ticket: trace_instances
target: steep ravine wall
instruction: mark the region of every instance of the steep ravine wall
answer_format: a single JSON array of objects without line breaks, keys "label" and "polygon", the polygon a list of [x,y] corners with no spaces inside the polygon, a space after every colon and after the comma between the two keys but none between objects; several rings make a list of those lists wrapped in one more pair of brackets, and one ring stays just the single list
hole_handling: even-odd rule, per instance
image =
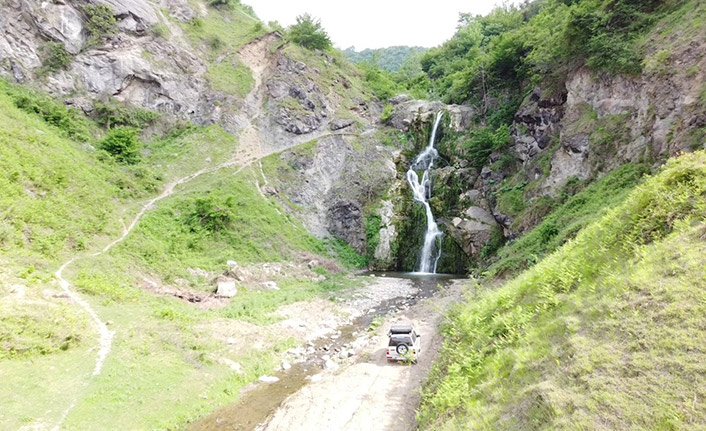
[{"label": "steep ravine wall", "polygon": [[[541,84],[529,92],[514,116],[507,145],[492,152],[486,163],[478,167],[465,151],[464,142],[477,128],[471,113],[459,123],[452,115],[446,121],[438,145],[442,161],[433,172],[434,184],[432,206],[448,239],[453,239],[454,245],[445,247],[444,271],[454,267],[459,270],[470,261],[482,259],[504,242],[524,234],[541,221],[545,213],[537,202],[549,202],[599,178],[627,162],[655,169],[670,157],[704,147],[706,140],[706,44],[697,38],[689,43],[673,47],[665,60],[658,47],[647,59],[645,70],[639,77],[609,76],[580,66],[570,72],[558,90],[547,91]],[[414,132],[421,143],[431,122],[429,113],[444,106],[438,103],[405,100],[397,99],[390,124],[402,130]],[[405,240],[399,251],[398,268],[409,269],[420,232],[419,224],[423,219],[408,202],[403,201],[395,210],[405,215],[398,229]],[[398,171],[410,161],[403,158],[408,152],[404,152],[398,164]],[[652,65],[655,55],[662,61],[659,67]],[[457,247],[464,251],[459,255],[453,253]]]}]

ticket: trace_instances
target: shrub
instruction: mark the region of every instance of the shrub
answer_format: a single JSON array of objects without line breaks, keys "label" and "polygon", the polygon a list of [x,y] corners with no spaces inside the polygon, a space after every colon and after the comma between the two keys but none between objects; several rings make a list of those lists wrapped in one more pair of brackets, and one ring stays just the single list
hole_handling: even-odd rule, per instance
[{"label": "shrub", "polygon": [[26,87],[17,85],[10,85],[0,80],[0,91],[4,92],[10,96],[17,107],[26,112],[39,115],[45,121],[61,130],[64,135],[77,141],[84,142],[88,140],[90,136],[89,127],[89,122],[86,118],[82,116],[79,110],[73,108],[69,108],[45,95],[39,93]]},{"label": "shrub", "polygon": [[510,138],[509,129],[508,125],[503,125],[495,129],[491,127],[486,127],[473,132],[471,138],[464,143],[464,149],[473,167],[480,168],[486,163],[489,156],[493,151],[502,149],[508,143]]},{"label": "shrub", "polygon": [[113,11],[108,5],[94,5],[90,4],[82,7],[82,9],[87,18],[86,28],[89,34],[89,44],[95,44],[101,41],[103,38],[111,36],[117,33],[117,21]]},{"label": "shrub", "polygon": [[219,36],[215,35],[211,35],[208,40],[208,44],[215,52],[223,47],[223,42],[222,40]]},{"label": "shrub", "polygon": [[191,226],[192,231],[196,231],[205,230],[211,233],[216,233],[227,229],[233,221],[235,217],[232,208],[234,204],[234,196],[229,196],[224,199],[220,199],[213,196],[208,196],[203,198],[199,198],[194,201],[192,210],[187,216],[189,225]]},{"label": "shrub", "polygon": [[109,134],[100,142],[99,147],[108,153],[120,163],[129,164],[134,164],[138,162],[140,157],[139,153],[141,144],[138,138],[136,129],[127,127],[120,127],[110,130]]},{"label": "shrub", "polygon": [[330,48],[332,44],[330,38],[323,28],[319,20],[314,18],[309,14],[305,14],[296,17],[296,24],[289,27],[288,38],[293,42],[305,48],[312,50],[318,49],[323,50]]},{"label": "shrub", "polygon": [[394,112],[394,109],[392,105],[388,103],[388,104],[385,105],[381,114],[380,121],[383,123],[387,123],[391,118]]},{"label": "shrub", "polygon": [[111,99],[105,102],[94,102],[95,113],[97,121],[107,128],[124,127],[128,127],[140,129],[145,127],[151,124],[160,117],[160,113],[146,109],[128,106],[117,102]]},{"label": "shrub", "polygon": [[72,62],[73,56],[67,51],[62,43],[54,42],[49,42],[44,46],[43,58],[42,62],[45,69],[50,72],[56,72],[63,69],[66,69],[68,65]]},{"label": "shrub", "polygon": [[369,88],[374,92],[376,96],[382,100],[386,100],[398,93],[398,84],[391,78],[390,73],[382,70],[376,66],[364,62],[359,64],[359,66],[363,71],[364,78]]},{"label": "shrub", "polygon": [[168,36],[169,32],[168,28],[164,25],[157,25],[152,29],[152,33],[154,37],[160,38],[164,38]]}]

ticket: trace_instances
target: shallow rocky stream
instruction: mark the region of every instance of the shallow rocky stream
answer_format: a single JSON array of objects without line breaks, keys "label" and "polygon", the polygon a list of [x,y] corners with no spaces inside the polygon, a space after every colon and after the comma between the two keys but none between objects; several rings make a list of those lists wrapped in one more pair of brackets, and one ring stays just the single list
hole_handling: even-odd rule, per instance
[{"label": "shallow rocky stream", "polygon": [[361,360],[360,351],[368,344],[371,335],[377,335],[377,331],[383,331],[382,327],[377,327],[374,323],[401,311],[409,309],[421,300],[432,297],[442,288],[450,286],[456,276],[440,274],[391,273],[371,273],[363,275],[367,278],[385,278],[389,280],[398,280],[401,285],[407,285],[410,289],[400,289],[401,295],[374,303],[375,298],[356,299],[355,293],[350,304],[361,309],[361,313],[349,324],[340,327],[332,334],[288,351],[289,360],[283,362],[284,367],[280,367],[278,372],[246,387],[237,401],[219,409],[191,425],[189,431],[237,430],[241,431],[262,429],[267,420],[288,397],[298,391],[310,382],[320,380],[323,372],[332,372],[342,366]]}]

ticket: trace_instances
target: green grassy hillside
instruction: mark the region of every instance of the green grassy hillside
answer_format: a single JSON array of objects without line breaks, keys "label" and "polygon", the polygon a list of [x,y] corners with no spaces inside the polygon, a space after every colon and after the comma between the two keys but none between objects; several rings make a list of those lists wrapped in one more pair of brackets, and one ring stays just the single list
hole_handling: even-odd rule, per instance
[{"label": "green grassy hillside", "polygon": [[418,417],[424,429],[457,430],[578,430],[601,429],[642,430],[704,430],[706,417],[700,401],[705,398],[706,353],[703,348],[706,341],[706,253],[706,153],[700,152],[669,161],[662,171],[631,192],[624,202],[581,231],[574,239],[530,269],[495,290],[477,287],[468,293],[467,302],[455,309],[444,329],[446,340],[441,357],[424,391],[423,404]]},{"label": "green grassy hillside", "polygon": [[[229,345],[220,332],[238,333],[243,325],[266,325],[276,319],[270,314],[280,305],[327,295],[329,291],[351,285],[343,276],[326,274],[326,279],[318,282],[284,276],[277,281],[281,290],[266,292],[243,290],[225,308],[206,311],[176,297],[155,295],[146,289],[145,278],[199,293],[213,289],[211,277],[190,275],[189,266],[218,274],[227,268],[226,260],[248,263],[309,259],[316,254],[336,258],[329,245],[308,235],[302,227],[257,190],[259,169],[230,167],[177,187],[173,195],[152,207],[125,241],[101,256],[91,256],[120,235],[144,203],[161,192],[166,184],[204,168],[213,168],[233,157],[238,140],[218,127],[185,127],[138,143],[136,159],[122,164],[102,149],[103,138],[114,132],[40,94],[0,81],[0,210],[3,221],[0,225],[0,375],[4,376],[0,396],[4,400],[0,418],[0,429],[58,423],[62,413],[75,400],[76,407],[66,419],[67,430],[95,429],[97,422],[104,429],[174,429],[236,398],[239,388],[272,369],[279,353],[294,343],[285,337],[268,337],[259,349]],[[90,379],[95,364],[97,337],[92,320],[72,301],[64,297],[53,274],[61,263],[76,255],[77,259],[64,274],[116,334],[112,349],[100,378]],[[225,359],[239,363],[243,371],[239,373],[222,364]]]}]

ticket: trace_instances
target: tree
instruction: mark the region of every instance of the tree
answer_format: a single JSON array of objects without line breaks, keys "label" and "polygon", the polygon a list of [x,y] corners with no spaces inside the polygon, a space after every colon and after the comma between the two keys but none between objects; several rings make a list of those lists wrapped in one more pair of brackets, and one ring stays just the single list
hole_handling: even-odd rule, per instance
[{"label": "tree", "polygon": [[125,127],[119,127],[110,130],[107,136],[101,141],[99,145],[101,149],[106,151],[120,163],[127,164],[135,164],[139,161],[141,144],[138,138],[136,129]]},{"label": "tree", "polygon": [[328,35],[321,25],[321,21],[306,13],[296,17],[297,23],[289,27],[289,31],[288,36],[291,41],[305,48],[313,50],[316,49],[324,50],[331,47],[332,43]]}]

